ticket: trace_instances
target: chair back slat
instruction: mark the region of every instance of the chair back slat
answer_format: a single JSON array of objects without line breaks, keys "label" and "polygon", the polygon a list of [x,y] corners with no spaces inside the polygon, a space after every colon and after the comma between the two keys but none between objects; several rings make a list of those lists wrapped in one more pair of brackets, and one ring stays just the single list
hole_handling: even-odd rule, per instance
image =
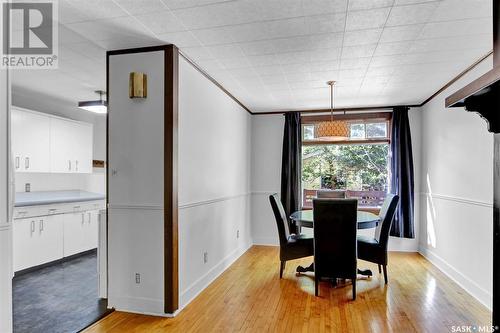
[{"label": "chair back slat", "polygon": [[341,199],[346,198],[346,191],[344,190],[318,190],[317,193],[317,198],[339,198]]}]

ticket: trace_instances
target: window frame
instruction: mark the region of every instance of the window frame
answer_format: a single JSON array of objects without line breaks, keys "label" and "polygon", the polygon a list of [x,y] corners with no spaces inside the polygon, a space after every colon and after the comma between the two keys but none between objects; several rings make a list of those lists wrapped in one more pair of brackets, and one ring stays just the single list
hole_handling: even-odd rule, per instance
[{"label": "window frame", "polygon": [[[351,123],[358,124],[362,123],[366,125],[368,123],[378,123],[385,122],[387,127],[387,138],[375,138],[353,139],[337,141],[321,140],[304,140],[304,134],[301,135],[301,144],[304,145],[338,144],[367,144],[386,143],[390,144],[391,140],[392,124],[392,112],[380,112],[376,113],[368,113],[346,114],[334,115],[332,120],[336,121],[343,120]],[[332,119],[331,115],[321,115],[307,116],[301,115],[301,121],[302,131],[304,126],[311,125],[322,122],[331,121]]]},{"label": "window frame", "polygon": [[[301,135],[301,172],[300,193],[301,195],[300,206],[302,210],[309,210],[313,208],[303,206],[304,201],[302,197],[304,190],[302,187],[302,146],[321,145],[352,145],[375,144],[385,144],[389,145],[389,154],[388,159],[390,164],[391,155],[390,150],[392,127],[392,112],[377,112],[375,113],[338,114],[333,116],[333,121],[343,120],[354,123],[377,123],[386,122],[387,130],[387,138],[372,138],[343,140],[339,141],[319,140],[304,140],[304,134]],[[302,126],[313,125],[320,122],[331,121],[332,119],[331,115],[323,114],[325,115],[301,115],[301,131],[304,127]],[[380,207],[359,207],[357,209],[378,214],[380,210]]]}]

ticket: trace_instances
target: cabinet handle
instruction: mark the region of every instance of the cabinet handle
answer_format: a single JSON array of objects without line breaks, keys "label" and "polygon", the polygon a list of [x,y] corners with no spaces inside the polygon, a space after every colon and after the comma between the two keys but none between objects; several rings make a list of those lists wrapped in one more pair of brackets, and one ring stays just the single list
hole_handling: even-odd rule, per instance
[{"label": "cabinet handle", "polygon": [[44,220],[40,220],[39,223],[39,229],[41,233],[44,229]]},{"label": "cabinet handle", "polygon": [[20,165],[20,158],[18,155],[15,159],[15,168],[18,169],[19,169]]},{"label": "cabinet handle", "polygon": [[29,157],[26,157],[25,160],[25,168],[28,169],[29,169],[30,164],[29,159]]},{"label": "cabinet handle", "polygon": [[69,162],[68,166],[68,170],[71,171],[71,160],[67,161]]},{"label": "cabinet handle", "polygon": [[82,217],[81,221],[82,225],[83,225],[85,221],[84,220],[84,213],[81,213],[81,219]]},{"label": "cabinet handle", "polygon": [[78,159],[77,161],[76,159],[75,164],[76,171],[78,171]]},{"label": "cabinet handle", "polygon": [[31,233],[34,233],[35,231],[35,221],[32,220],[31,223]]},{"label": "cabinet handle", "polygon": [[58,210],[56,209],[49,209],[48,213],[49,211],[49,214],[53,214]]},{"label": "cabinet handle", "polygon": [[90,225],[91,221],[91,214],[92,213],[88,212],[88,222]]}]

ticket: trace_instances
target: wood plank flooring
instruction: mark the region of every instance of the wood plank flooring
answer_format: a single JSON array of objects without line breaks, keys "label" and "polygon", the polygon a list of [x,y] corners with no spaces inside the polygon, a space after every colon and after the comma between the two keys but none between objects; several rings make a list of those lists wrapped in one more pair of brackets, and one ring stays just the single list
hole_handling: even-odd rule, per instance
[{"label": "wood plank flooring", "polygon": [[87,333],[114,332],[428,332],[432,333],[451,332],[453,325],[490,325],[491,312],[454,283],[424,258],[417,253],[391,253],[388,266],[389,284],[384,286],[383,276],[378,274],[377,266],[360,260],[359,267],[371,268],[375,275],[369,279],[358,279],[357,301],[351,301],[351,287],[349,283],[332,288],[328,282],[321,282],[320,297],[314,297],[314,282],[311,276],[296,276],[295,269],[298,264],[310,264],[312,258],[288,262],[283,279],[279,279],[278,247],[254,246],[205,290],[175,318],[162,318],[118,312],[114,312],[85,331]]}]

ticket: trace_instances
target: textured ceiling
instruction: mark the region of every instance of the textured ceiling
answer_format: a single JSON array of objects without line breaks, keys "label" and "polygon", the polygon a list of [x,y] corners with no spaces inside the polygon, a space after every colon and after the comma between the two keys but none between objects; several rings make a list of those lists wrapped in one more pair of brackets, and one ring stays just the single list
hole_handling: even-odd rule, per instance
[{"label": "textured ceiling", "polygon": [[338,81],[335,101],[336,107],[353,107],[420,103],[472,63],[492,49],[492,0],[226,0],[59,0],[59,48],[60,62],[58,70],[16,70],[13,75],[14,91],[26,94],[34,92],[66,101],[70,105],[75,105],[77,101],[96,98],[92,90],[105,88],[105,50],[173,43],[186,55],[212,76],[243,103],[253,111],[266,111],[329,108],[329,90],[325,83],[328,79]]}]

